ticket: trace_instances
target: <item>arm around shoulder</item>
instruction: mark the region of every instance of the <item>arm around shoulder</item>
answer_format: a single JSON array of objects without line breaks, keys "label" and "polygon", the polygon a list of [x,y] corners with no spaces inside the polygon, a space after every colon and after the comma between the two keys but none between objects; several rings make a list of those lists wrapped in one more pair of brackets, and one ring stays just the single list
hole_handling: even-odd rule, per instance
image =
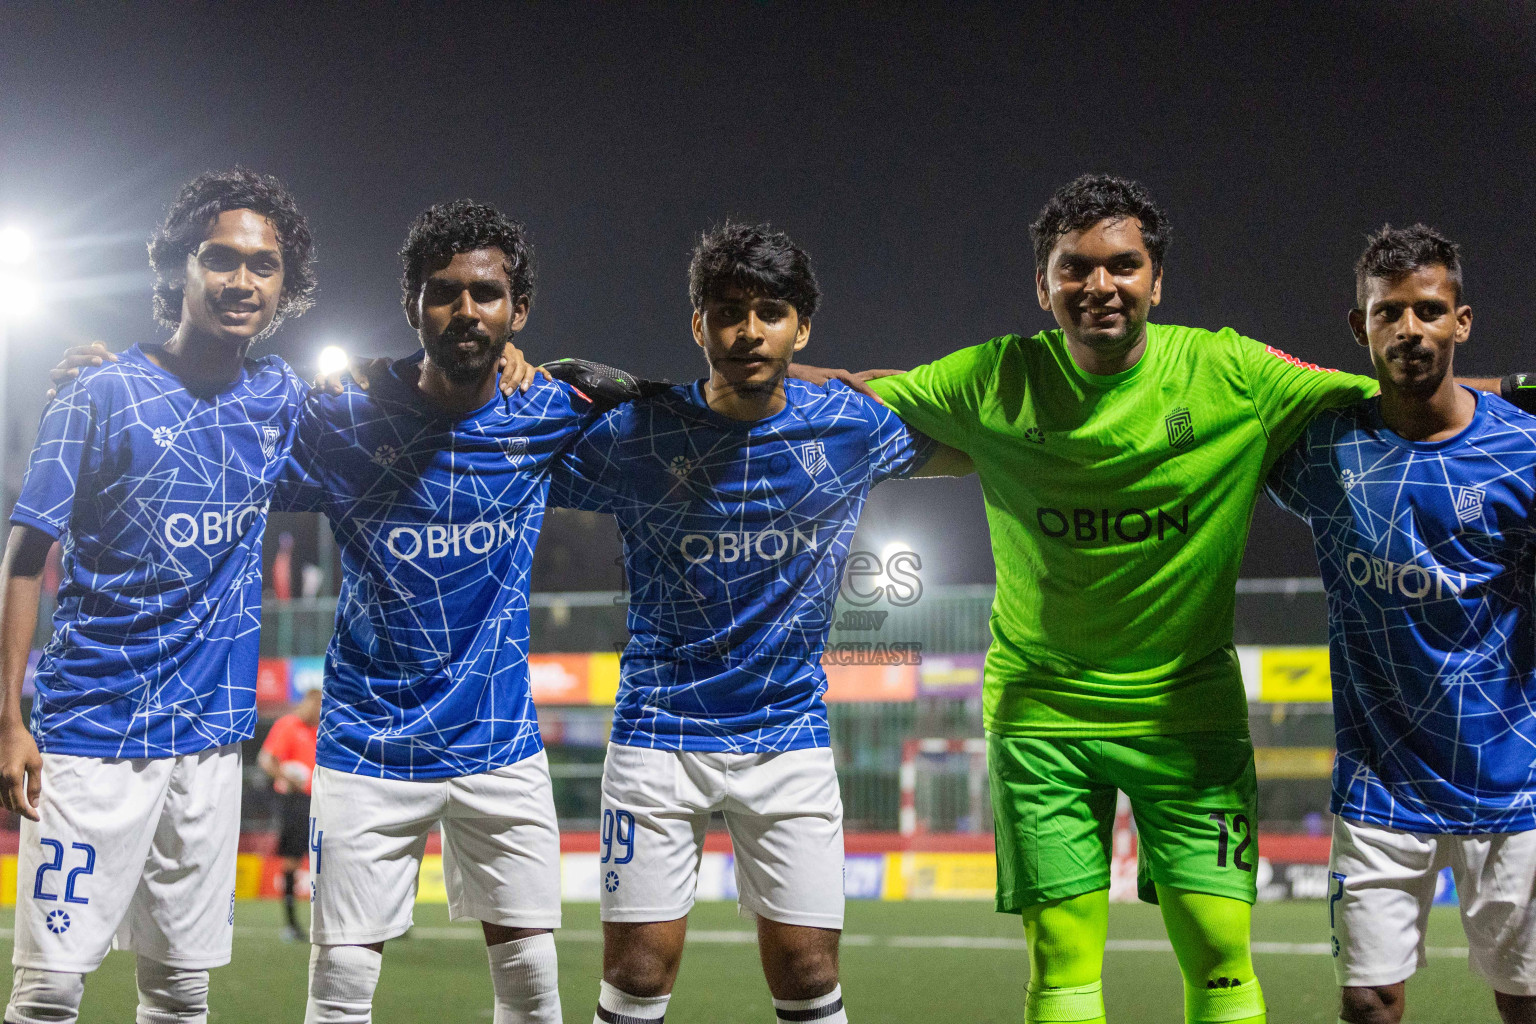
[{"label": "arm around shoulder", "polygon": [[21,692],[37,622],[43,570],[55,537],[39,528],[20,524],[12,528],[3,563],[4,605],[0,615],[0,799],[8,809],[37,821],[36,805],[41,793],[41,755],[21,713]]}]

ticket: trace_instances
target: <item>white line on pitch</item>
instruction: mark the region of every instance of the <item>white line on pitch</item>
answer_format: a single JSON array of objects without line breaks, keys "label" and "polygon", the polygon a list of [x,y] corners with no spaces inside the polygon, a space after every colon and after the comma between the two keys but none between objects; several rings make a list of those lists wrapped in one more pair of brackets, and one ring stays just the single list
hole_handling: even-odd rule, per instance
[{"label": "white line on pitch", "polygon": [[[1028,949],[1022,938],[965,936],[891,936],[852,933],[841,936],[843,946],[924,950],[941,949],[988,950],[1023,953]],[[419,927],[412,929],[406,941],[469,941],[482,939],[481,929],[471,926]],[[1253,952],[1263,954],[1316,956],[1328,956],[1332,952],[1328,943],[1300,943],[1256,941],[1251,944]],[[728,930],[689,930],[687,941],[708,944],[756,944],[756,932],[732,928]],[[1106,947],[1108,952],[1145,952],[1172,953],[1172,946],[1165,939],[1110,939]],[[556,932],[557,941],[580,943],[601,942],[602,932],[594,929],[562,929]],[[1465,946],[1429,946],[1424,950],[1428,957],[1465,959],[1469,954]],[[236,926],[236,934],[242,937],[273,936],[277,929],[252,926]],[[0,931],[0,946],[13,941],[9,929]]]},{"label": "white line on pitch", "polygon": [[[1028,949],[1022,938],[965,936],[890,936],[848,933],[842,936],[841,944],[847,946],[910,949],[942,949],[991,950],[1022,953]],[[1285,955],[1326,956],[1332,952],[1328,943],[1301,943],[1254,941],[1251,947],[1255,953]],[[756,932],[732,928],[728,930],[689,930],[686,941],[709,944],[756,944]],[[481,938],[480,930],[471,926],[457,927],[419,927],[412,930],[410,938],[428,940],[477,940]],[[1172,953],[1172,946],[1165,939],[1110,939],[1107,944],[1108,952],[1149,952]],[[576,942],[601,942],[601,931],[588,929],[562,929],[556,932],[557,941]],[[1433,957],[1466,958],[1469,949],[1459,946],[1432,946],[1425,949],[1426,955]],[[269,929],[247,928],[237,928],[239,934],[271,933]]]}]

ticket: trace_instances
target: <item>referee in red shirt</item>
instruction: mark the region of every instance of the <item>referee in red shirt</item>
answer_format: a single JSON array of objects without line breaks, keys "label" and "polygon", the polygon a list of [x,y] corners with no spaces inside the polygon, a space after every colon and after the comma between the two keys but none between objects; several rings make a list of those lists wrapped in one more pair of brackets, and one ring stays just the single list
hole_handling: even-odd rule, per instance
[{"label": "referee in red shirt", "polygon": [[284,875],[285,939],[296,940],[303,938],[296,918],[295,901],[295,874],[300,862],[309,852],[310,795],[321,706],[321,691],[317,688],[306,692],[292,712],[277,719],[265,739],[258,757],[259,766],[273,779],[273,787],[277,797],[277,854],[281,858]]}]

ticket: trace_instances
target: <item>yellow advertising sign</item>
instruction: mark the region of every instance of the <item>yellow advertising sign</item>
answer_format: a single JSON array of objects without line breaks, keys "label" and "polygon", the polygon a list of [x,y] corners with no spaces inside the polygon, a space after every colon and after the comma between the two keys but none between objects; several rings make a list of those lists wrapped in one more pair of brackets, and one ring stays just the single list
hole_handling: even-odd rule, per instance
[{"label": "yellow advertising sign", "polygon": [[266,859],[258,854],[237,854],[235,895],[239,899],[254,899],[260,897],[262,878]]},{"label": "yellow advertising sign", "polygon": [[15,906],[17,894],[18,858],[14,855],[4,855],[0,860],[0,906]]},{"label": "yellow advertising sign", "polygon": [[1328,647],[1272,647],[1262,650],[1260,674],[1260,700],[1266,702],[1330,702],[1332,697]]},{"label": "yellow advertising sign", "polygon": [[1260,747],[1255,750],[1257,777],[1262,780],[1326,779],[1331,777],[1336,752],[1330,747]]},{"label": "yellow advertising sign", "polygon": [[609,707],[615,703],[620,681],[620,662],[618,653],[596,653],[589,656],[588,679],[589,704]]},{"label": "yellow advertising sign", "polygon": [[989,853],[898,853],[886,855],[886,877],[882,897],[886,900],[944,899],[966,899],[991,900],[995,897],[996,875],[995,856]]},{"label": "yellow advertising sign", "polygon": [[442,855],[429,854],[423,856],[418,878],[418,889],[416,902],[425,903],[446,904],[448,900],[444,877]]}]

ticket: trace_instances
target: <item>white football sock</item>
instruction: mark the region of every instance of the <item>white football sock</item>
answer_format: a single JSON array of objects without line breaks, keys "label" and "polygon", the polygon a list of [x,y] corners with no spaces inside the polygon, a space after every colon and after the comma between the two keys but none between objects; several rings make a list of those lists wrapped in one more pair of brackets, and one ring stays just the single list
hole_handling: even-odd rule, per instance
[{"label": "white football sock", "polygon": [[352,945],[316,945],[311,948],[309,976],[309,992],[304,1024],[371,1024],[372,999],[380,976],[382,954],[364,946]]},{"label": "white football sock", "polygon": [[181,970],[139,955],[136,966],[136,974],[139,1002],[135,1024],[206,1024],[208,1012],[209,975],[207,970]]},{"label": "white football sock", "polygon": [[670,998],[670,994],[653,997],[642,997],[630,995],[604,981],[601,985],[599,1003],[593,1024],[661,1024],[664,1020],[666,1008]]},{"label": "white football sock", "polygon": [[848,1018],[844,1007],[840,984],[823,996],[802,1000],[773,1000],[777,1020],[786,1024],[802,1022],[814,1022],[818,1024],[847,1024]]},{"label": "white football sock", "polygon": [[525,938],[488,946],[487,950],[495,999],[493,1024],[562,1024],[556,950],[553,933],[542,933]]},{"label": "white football sock", "polygon": [[16,1024],[76,1024],[84,987],[84,974],[18,967],[14,969],[12,991],[5,1012],[5,1019]]}]

